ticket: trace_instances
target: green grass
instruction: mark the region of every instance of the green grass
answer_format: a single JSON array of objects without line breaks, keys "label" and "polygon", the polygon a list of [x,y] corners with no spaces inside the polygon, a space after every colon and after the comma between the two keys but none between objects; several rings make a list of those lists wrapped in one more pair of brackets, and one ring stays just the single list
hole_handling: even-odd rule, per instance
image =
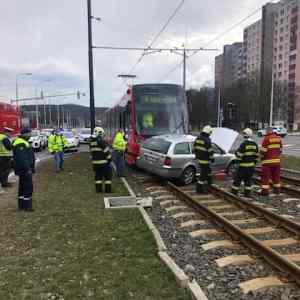
[{"label": "green grass", "polygon": [[[103,210],[103,197],[94,193],[93,174],[86,154],[74,155],[66,161],[66,172],[57,175],[53,173],[52,163],[48,162],[42,165],[35,178],[34,213],[21,213],[11,209],[0,210],[0,299],[73,299],[137,299],[141,300],[160,299],[191,299],[186,290],[179,289],[173,276],[156,255],[157,249],[152,235],[147,228],[138,210]],[[118,180],[114,180],[113,184],[115,195],[125,195],[127,192]]]},{"label": "green grass", "polygon": [[300,171],[300,157],[299,157],[284,155],[283,158],[283,168],[295,170]]}]

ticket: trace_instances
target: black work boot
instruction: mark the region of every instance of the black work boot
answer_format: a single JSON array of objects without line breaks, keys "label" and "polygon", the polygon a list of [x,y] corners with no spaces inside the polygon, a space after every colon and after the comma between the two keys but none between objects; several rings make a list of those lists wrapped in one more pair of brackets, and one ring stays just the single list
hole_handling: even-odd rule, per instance
[{"label": "black work boot", "polygon": [[24,206],[23,208],[23,198],[25,197],[20,196],[22,197],[18,197],[18,210],[23,210]]},{"label": "black work boot", "polygon": [[96,185],[96,193],[102,193],[102,185],[98,185],[100,184]]},{"label": "black work boot", "polygon": [[34,209],[32,207],[32,199],[31,197],[29,201],[28,199],[27,208],[25,210],[28,212],[34,212]]},{"label": "black work boot", "polygon": [[112,193],[112,188],[110,184],[109,185],[105,185],[105,193]]},{"label": "black work boot", "polygon": [[204,187],[203,184],[198,184],[197,182],[196,187],[196,193],[201,194],[202,194],[206,191],[204,191]]},{"label": "black work boot", "polygon": [[245,190],[244,195],[246,198],[250,198],[251,196],[251,191],[247,190]]},{"label": "black work boot", "polygon": [[238,195],[239,190],[235,189],[232,188],[231,191],[232,194],[237,195]]}]

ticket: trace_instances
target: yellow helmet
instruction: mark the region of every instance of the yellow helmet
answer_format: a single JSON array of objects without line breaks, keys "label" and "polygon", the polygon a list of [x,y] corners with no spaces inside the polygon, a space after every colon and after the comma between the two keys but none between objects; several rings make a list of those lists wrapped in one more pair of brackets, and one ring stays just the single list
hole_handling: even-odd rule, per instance
[{"label": "yellow helmet", "polygon": [[249,128],[247,128],[243,130],[243,135],[246,137],[252,137],[253,133],[253,131]]},{"label": "yellow helmet", "polygon": [[202,130],[202,132],[210,135],[211,134],[213,130],[211,126],[210,125],[206,125]]},{"label": "yellow helmet", "polygon": [[105,132],[103,128],[101,127],[95,127],[94,130],[94,132],[93,132],[95,136],[99,136],[103,137],[105,134]]}]

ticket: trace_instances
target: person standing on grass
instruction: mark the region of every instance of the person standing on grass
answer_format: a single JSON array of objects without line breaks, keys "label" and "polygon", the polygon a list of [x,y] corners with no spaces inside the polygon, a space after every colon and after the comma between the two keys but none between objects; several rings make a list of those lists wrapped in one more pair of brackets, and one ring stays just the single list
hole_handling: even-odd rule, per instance
[{"label": "person standing on grass", "polygon": [[104,141],[104,137],[105,133],[102,127],[95,127],[93,136],[90,140],[90,149],[92,162],[93,166],[93,170],[95,171],[95,185],[97,194],[103,192],[103,182],[104,184],[106,193],[112,193],[112,173],[111,162],[112,156],[108,144]]},{"label": "person standing on grass", "polygon": [[6,188],[10,186],[8,182],[8,178],[11,167],[12,159],[12,147],[10,139],[13,131],[13,129],[6,127],[4,127],[4,129],[0,131],[0,183],[2,187],[2,188]]},{"label": "person standing on grass", "polygon": [[18,201],[18,206],[19,210],[34,211],[32,207],[33,183],[32,176],[35,172],[35,156],[33,150],[28,141],[29,141],[31,135],[31,131],[27,128],[23,128],[21,131],[21,135],[14,141],[12,146],[13,150],[14,166],[15,173],[19,178]]},{"label": "person standing on grass", "polygon": [[63,170],[64,160],[64,149],[67,145],[68,143],[65,137],[61,134],[59,130],[54,130],[52,134],[49,136],[48,141],[48,149],[51,154],[54,155],[55,166],[56,172],[59,172]]},{"label": "person standing on grass", "polygon": [[117,174],[118,177],[124,177],[125,165],[125,152],[127,144],[127,140],[126,142],[124,131],[121,129],[120,128],[116,135],[113,142],[113,148],[114,152],[113,153],[114,161],[116,166]]}]

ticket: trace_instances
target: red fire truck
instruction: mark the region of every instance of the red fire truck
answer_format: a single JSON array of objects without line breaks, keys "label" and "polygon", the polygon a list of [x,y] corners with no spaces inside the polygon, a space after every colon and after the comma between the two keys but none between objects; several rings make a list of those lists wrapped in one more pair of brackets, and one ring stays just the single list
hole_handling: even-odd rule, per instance
[{"label": "red fire truck", "polygon": [[17,106],[2,102],[0,102],[0,129],[1,131],[4,127],[8,127],[14,129],[14,135],[16,135],[20,133],[21,123],[21,114]]}]

